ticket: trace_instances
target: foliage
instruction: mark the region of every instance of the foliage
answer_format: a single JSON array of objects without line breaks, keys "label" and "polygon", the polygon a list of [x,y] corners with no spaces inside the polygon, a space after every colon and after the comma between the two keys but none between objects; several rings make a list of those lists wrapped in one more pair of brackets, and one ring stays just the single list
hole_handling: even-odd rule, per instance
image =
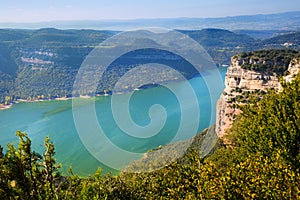
[{"label": "foliage", "polygon": [[9,96],[14,100],[21,98],[24,99],[36,99],[42,95],[47,98],[61,97],[71,95],[72,88],[78,69],[85,58],[92,49],[108,37],[112,36],[116,32],[110,31],[80,30],[60,30],[48,28],[37,30],[22,30],[0,29],[0,103],[5,103],[4,96]]},{"label": "foliage", "polygon": [[236,57],[245,61],[242,65],[242,68],[255,71],[260,72],[267,74],[272,74],[274,73],[282,76],[287,70],[290,63],[293,58],[298,57],[299,57],[299,52],[294,50],[284,49],[274,49],[270,50],[262,50],[251,52],[244,52]]},{"label": "foliage", "polygon": [[275,37],[267,39],[262,42],[265,44],[277,44],[292,43],[292,45],[299,45],[300,43],[300,32],[292,32],[294,33],[282,34],[281,34]]},{"label": "foliage", "polygon": [[196,41],[206,49],[208,53],[216,63],[218,65],[224,65],[222,64],[229,65],[230,63],[230,58],[235,55],[244,51],[251,51],[255,49],[261,48],[259,40],[255,40],[247,35],[245,34],[239,34],[226,30],[209,28],[211,29],[193,30],[187,31],[185,30],[180,32],[182,32],[190,37]]},{"label": "foliage", "polygon": [[192,38],[196,40],[202,45],[208,47],[230,47],[243,46],[250,45],[256,42],[253,38],[247,35],[243,34],[238,34],[227,30],[219,29],[215,29],[209,28],[211,29],[203,29],[199,31],[181,31],[188,35]]},{"label": "foliage", "polygon": [[55,163],[54,155],[55,153],[53,144],[47,136],[45,139],[45,151],[43,155],[41,155],[31,150],[31,141],[26,134],[19,131],[15,134],[19,137],[20,141],[17,148],[12,144],[8,144],[6,154],[3,153],[1,147],[0,162],[0,185],[1,183],[0,192],[1,198],[8,199],[50,199],[54,198],[55,190],[55,181],[59,174],[57,170],[60,166]]},{"label": "foliage", "polygon": [[246,105],[242,108],[243,112],[240,117],[240,119],[234,122],[231,132],[232,132],[231,136],[236,144],[242,152],[259,153],[265,156],[271,156],[279,151],[280,151],[282,155],[288,162],[292,162],[293,166],[300,167],[299,163],[300,159],[300,147],[299,143],[300,137],[300,87],[299,89],[300,81],[300,76],[299,74],[292,84],[290,83],[282,83],[284,90],[278,94],[273,91],[268,94],[264,99],[253,105]]}]

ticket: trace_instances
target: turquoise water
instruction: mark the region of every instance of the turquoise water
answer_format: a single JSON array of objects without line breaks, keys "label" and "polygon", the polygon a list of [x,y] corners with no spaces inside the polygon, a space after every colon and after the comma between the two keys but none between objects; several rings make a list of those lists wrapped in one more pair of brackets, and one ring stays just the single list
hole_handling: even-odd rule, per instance
[{"label": "turquoise water", "polygon": [[[29,103],[23,103],[15,104],[11,109],[0,111],[0,143],[3,147],[9,142],[18,142],[14,131],[19,130],[26,132],[32,140],[33,149],[42,153],[42,147],[45,136],[49,136],[55,145],[57,162],[63,164],[63,171],[66,172],[70,165],[72,166],[73,172],[83,176],[94,173],[98,166],[102,167],[104,173],[116,171],[104,165],[90,154],[82,143],[78,134],[76,128],[73,118],[72,107],[72,100],[64,101],[49,101]],[[141,153],[158,146],[166,144],[170,142],[179,126],[181,117],[180,103],[174,94],[164,86],[157,87],[144,90],[135,91],[131,98],[129,108],[132,119],[137,125],[144,126],[150,123],[150,118],[148,112],[151,105],[158,104],[164,107],[167,114],[167,119],[163,127],[158,134],[148,139],[139,139],[127,135],[116,125],[111,112],[111,97],[96,97],[95,104],[95,108],[99,123],[110,140],[116,145],[124,150]],[[187,103],[181,108],[193,110],[194,106],[198,106],[200,111],[200,116],[197,132],[202,130],[215,122],[215,110],[210,108],[215,107],[215,103],[220,94],[219,90],[216,95],[211,95],[203,78],[199,76],[189,80],[198,100],[197,105]],[[222,68],[220,74],[215,72],[204,75],[211,80],[221,75],[224,80],[226,69]],[[179,92],[185,93],[184,83],[179,82],[171,83],[172,87],[178,88]],[[181,140],[189,138],[196,134],[186,131],[186,134],[176,140]],[[187,94],[185,97],[188,103],[191,97]],[[160,119],[161,115],[159,113],[155,118]],[[104,153],[109,154],[109,149]],[[111,155],[112,161],[115,157]],[[191,121],[196,119],[189,119]],[[223,86],[217,86],[223,88]]]}]

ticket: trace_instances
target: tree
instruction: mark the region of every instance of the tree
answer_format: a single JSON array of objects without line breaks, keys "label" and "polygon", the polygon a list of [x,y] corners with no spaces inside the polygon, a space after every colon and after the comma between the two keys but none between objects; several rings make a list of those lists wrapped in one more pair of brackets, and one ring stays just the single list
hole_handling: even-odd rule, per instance
[{"label": "tree", "polygon": [[5,99],[5,103],[6,105],[10,103],[11,101],[11,97],[10,96],[6,96]]},{"label": "tree", "polygon": [[43,156],[31,150],[31,141],[27,135],[23,132],[17,131],[16,134],[19,138],[19,142],[17,148],[12,144],[7,144],[7,151],[4,155],[1,150],[0,158],[1,166],[1,172],[0,177],[1,183],[1,188],[4,188],[0,192],[1,197],[7,197],[7,199],[14,199],[18,198],[23,199],[45,199],[54,197],[55,192],[54,187],[55,177],[59,177],[58,169],[60,166],[55,163],[54,154],[54,146],[52,142],[50,142],[49,138],[46,138],[44,144],[45,148],[45,152]]}]

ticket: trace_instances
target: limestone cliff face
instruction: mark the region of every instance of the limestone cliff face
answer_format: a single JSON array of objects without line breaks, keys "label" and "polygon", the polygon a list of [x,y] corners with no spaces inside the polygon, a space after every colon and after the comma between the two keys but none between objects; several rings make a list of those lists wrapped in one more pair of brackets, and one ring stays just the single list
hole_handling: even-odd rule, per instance
[{"label": "limestone cliff face", "polygon": [[[277,90],[281,90],[281,86],[278,78],[276,74],[267,74],[244,69],[241,66],[244,64],[255,64],[258,62],[264,62],[263,60],[241,59],[242,58],[233,57],[231,60],[232,64],[228,69],[226,74],[225,83],[225,87],[224,91],[219,100],[217,104],[216,129],[216,134],[220,137],[224,136],[226,129],[230,128],[232,124],[233,120],[233,116],[242,112],[238,109],[231,106],[236,103],[242,103],[236,101],[237,97],[242,97],[243,94],[248,94],[252,92],[262,91],[266,91],[271,88]],[[296,75],[300,70],[300,60],[293,59],[289,65],[287,76],[283,77],[287,81],[291,81]]]},{"label": "limestone cliff face", "polygon": [[287,76],[284,77],[285,81],[290,82],[291,82],[300,71],[300,60],[296,59],[293,59],[290,64],[288,70]]}]

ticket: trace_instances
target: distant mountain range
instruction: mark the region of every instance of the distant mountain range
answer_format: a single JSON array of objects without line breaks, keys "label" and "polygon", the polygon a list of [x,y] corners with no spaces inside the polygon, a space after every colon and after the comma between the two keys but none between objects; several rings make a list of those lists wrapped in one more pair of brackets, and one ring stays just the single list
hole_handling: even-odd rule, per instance
[{"label": "distant mountain range", "polygon": [[233,16],[218,18],[181,18],[159,19],[145,19],[123,20],[100,20],[102,21],[94,20],[72,21],[56,21],[33,23],[0,23],[0,27],[5,28],[39,29],[40,28],[50,27],[62,29],[85,29],[108,30],[126,30],[147,27],[163,27],[173,29],[182,29],[187,30],[209,28],[218,28],[230,30],[241,30],[239,29],[254,30],[300,30],[300,10],[295,12],[291,12],[271,14],[246,15],[244,16]]}]

